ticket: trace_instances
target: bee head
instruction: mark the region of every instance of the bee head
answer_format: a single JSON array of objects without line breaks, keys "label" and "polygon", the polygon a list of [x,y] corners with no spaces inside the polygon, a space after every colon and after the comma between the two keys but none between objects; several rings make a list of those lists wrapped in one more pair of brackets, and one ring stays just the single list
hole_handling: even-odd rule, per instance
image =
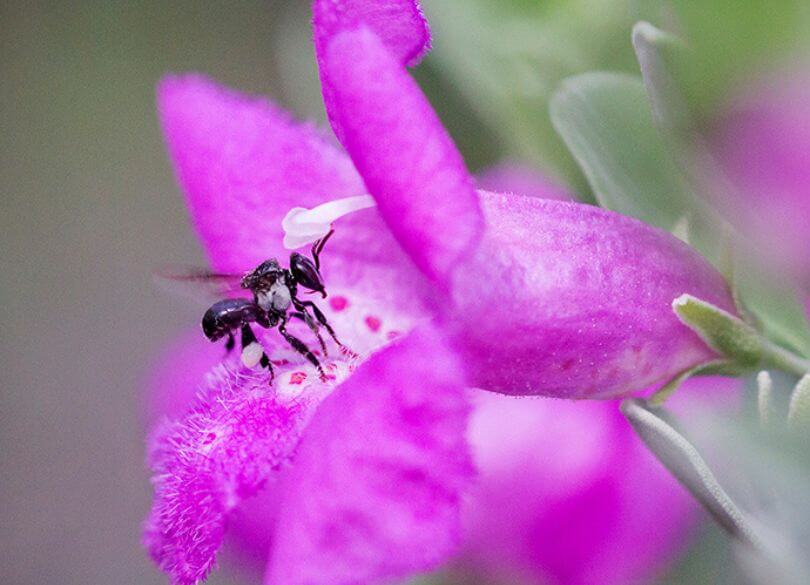
[{"label": "bee head", "polygon": [[242,278],[241,283],[242,288],[252,290],[266,290],[283,274],[283,270],[278,262],[275,258],[271,258],[262,263],[252,271],[248,273]]}]

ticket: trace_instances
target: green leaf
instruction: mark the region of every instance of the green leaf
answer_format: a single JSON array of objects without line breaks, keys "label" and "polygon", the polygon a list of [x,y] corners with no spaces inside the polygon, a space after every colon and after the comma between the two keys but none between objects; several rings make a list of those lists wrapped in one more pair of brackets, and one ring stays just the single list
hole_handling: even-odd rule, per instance
[{"label": "green leaf", "polygon": [[[689,68],[699,66],[695,61],[696,54],[688,49],[678,38],[664,32],[645,22],[639,22],[633,29],[633,42],[646,88],[651,100],[656,124],[666,138],[672,141],[673,151],[683,159],[685,168],[710,167],[714,165],[712,154],[702,151],[702,141],[696,140],[697,132],[683,92],[683,72]],[[742,303],[760,322],[768,339],[810,357],[810,330],[802,301],[789,283],[764,273],[763,269],[747,263],[734,269],[735,294]],[[689,218],[690,243],[722,269],[725,242],[718,218],[707,208],[701,212],[697,207]],[[740,16],[736,13],[727,15],[732,21]],[[723,26],[743,26],[732,22]],[[744,39],[732,39],[736,42],[747,43]],[[712,0],[706,6],[714,4]]]},{"label": "green leaf", "polygon": [[681,218],[691,211],[692,198],[654,125],[644,86],[640,79],[624,74],[593,72],[566,79],[552,98],[550,108],[552,122],[574,156],[588,180],[600,205],[665,229],[672,229]]},{"label": "green leaf", "polygon": [[694,331],[713,349],[722,355],[732,359],[736,364],[753,368],[760,363],[763,358],[763,348],[762,339],[758,332],[751,326],[733,315],[717,307],[685,293],[673,301],[673,309],[680,320]]},{"label": "green leaf", "polygon": [[783,425],[773,425],[766,431],[752,419],[736,414],[732,417],[719,412],[708,412],[693,414],[681,421],[692,444],[701,446],[720,484],[732,495],[734,502],[746,515],[759,538],[762,555],[753,555],[751,551],[738,549],[736,559],[747,582],[766,585],[775,584],[810,584],[810,557],[807,553],[807,544],[810,537],[810,460],[806,433],[787,433]]},{"label": "green leaf", "polygon": [[555,132],[548,115],[548,101],[561,80],[575,74],[602,68],[630,71],[636,70],[631,46],[627,41],[627,32],[638,19],[658,20],[664,17],[664,2],[660,0],[613,0],[610,10],[604,10],[601,0],[456,0],[423,3],[433,30],[434,48],[426,60],[446,77],[497,138],[503,156],[530,163],[565,180],[583,195],[587,193],[587,185],[576,164]]},{"label": "green leaf", "polygon": [[689,491],[695,498],[731,536],[741,542],[755,546],[759,545],[760,539],[746,514],[737,505],[723,488],[710,468],[695,447],[668,421],[662,416],[661,411],[648,407],[643,400],[629,399],[621,403],[621,411],[629,421],[635,431],[650,450]]},{"label": "green leaf", "polygon": [[650,23],[642,21],[633,26],[632,41],[643,79],[652,107],[653,115],[657,126],[667,138],[668,133],[673,137],[683,134],[692,129],[691,116],[679,85],[679,81],[675,73],[681,64],[690,57],[685,44],[678,38],[657,28]]}]

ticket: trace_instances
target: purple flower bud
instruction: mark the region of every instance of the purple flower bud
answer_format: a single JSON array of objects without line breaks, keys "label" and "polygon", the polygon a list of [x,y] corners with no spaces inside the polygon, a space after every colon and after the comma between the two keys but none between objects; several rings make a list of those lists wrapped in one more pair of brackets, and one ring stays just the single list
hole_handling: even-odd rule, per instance
[{"label": "purple flower bud", "polygon": [[626,394],[665,381],[681,371],[717,356],[672,312],[672,303],[684,291],[734,313],[733,302],[723,277],[690,247],[667,233],[630,218],[587,205],[480,192],[487,227],[480,248],[454,273],[452,310],[447,314],[448,326],[454,330],[476,386],[509,394],[540,394],[569,398],[602,398]]}]

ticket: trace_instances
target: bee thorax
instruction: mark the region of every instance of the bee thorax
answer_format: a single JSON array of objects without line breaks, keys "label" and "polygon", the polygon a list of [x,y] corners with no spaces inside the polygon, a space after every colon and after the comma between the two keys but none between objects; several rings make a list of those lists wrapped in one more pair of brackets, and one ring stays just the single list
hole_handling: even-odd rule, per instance
[{"label": "bee thorax", "polygon": [[280,282],[275,282],[267,291],[263,291],[257,294],[257,301],[260,307],[265,311],[286,312],[291,304],[291,293],[288,287],[284,284]]}]

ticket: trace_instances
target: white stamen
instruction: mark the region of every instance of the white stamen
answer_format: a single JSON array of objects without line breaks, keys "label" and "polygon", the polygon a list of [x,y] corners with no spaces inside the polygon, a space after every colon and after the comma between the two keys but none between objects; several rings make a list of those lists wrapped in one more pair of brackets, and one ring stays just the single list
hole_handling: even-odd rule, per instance
[{"label": "white stamen", "polygon": [[263,352],[262,346],[257,342],[252,342],[242,349],[241,360],[245,367],[253,369],[258,364],[261,359]]},{"label": "white stamen", "polygon": [[350,213],[375,206],[377,202],[369,195],[360,195],[330,201],[317,206],[311,209],[296,207],[290,210],[281,222],[285,233],[283,244],[285,248],[292,250],[313,242],[323,237],[329,232],[334,221]]}]

